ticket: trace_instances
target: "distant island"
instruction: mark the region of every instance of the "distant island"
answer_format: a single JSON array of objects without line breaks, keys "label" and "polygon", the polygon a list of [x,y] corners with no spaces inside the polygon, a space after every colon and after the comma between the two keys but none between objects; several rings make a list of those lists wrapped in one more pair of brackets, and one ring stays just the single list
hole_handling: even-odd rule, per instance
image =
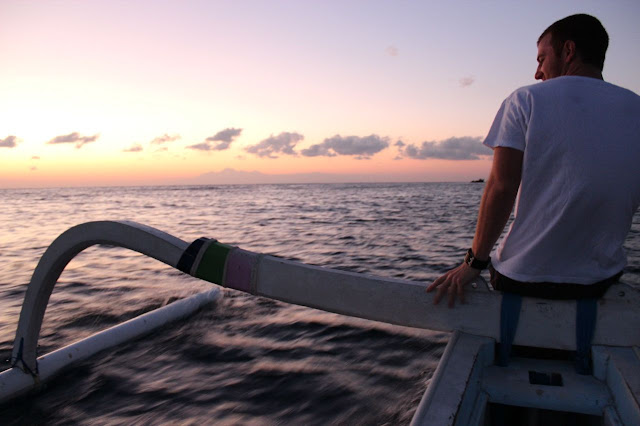
[{"label": "distant island", "polygon": [[471,183],[484,183],[484,179],[478,179],[476,180],[472,180]]}]

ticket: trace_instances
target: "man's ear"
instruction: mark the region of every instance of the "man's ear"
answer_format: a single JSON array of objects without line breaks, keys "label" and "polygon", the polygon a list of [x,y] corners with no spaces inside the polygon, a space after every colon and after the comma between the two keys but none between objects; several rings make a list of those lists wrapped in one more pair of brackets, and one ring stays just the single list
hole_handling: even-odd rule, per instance
[{"label": "man's ear", "polygon": [[566,40],[563,46],[562,53],[562,57],[565,63],[570,63],[576,59],[577,58],[576,45],[574,41],[572,40]]}]

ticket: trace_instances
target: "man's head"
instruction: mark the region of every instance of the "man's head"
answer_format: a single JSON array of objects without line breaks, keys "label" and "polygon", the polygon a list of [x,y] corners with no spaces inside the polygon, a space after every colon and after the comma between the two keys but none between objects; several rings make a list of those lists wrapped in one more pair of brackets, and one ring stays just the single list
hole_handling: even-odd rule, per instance
[{"label": "man's head", "polygon": [[538,68],[534,78],[544,80],[564,75],[582,75],[585,71],[589,74],[596,73],[601,74],[603,68],[605,56],[609,40],[608,34],[598,19],[592,16],[584,14],[578,14],[569,16],[554,23],[545,30],[538,39]]}]

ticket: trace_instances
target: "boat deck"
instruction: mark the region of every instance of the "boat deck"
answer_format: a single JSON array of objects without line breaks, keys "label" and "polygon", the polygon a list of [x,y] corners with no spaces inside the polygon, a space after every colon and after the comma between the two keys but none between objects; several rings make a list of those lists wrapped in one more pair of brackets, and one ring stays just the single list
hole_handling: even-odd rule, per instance
[{"label": "boat deck", "polygon": [[497,404],[601,417],[603,425],[640,425],[640,351],[634,347],[616,347],[596,346],[592,347],[593,375],[581,375],[576,373],[573,363],[566,360],[554,360],[513,357],[506,368],[494,365],[495,339],[455,332],[413,418],[412,425],[485,425],[488,404]]}]

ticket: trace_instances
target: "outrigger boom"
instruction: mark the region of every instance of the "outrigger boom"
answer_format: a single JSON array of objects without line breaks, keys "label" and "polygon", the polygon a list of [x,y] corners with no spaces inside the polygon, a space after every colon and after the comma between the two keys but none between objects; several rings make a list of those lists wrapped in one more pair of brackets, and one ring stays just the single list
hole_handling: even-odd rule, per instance
[{"label": "outrigger boom", "polygon": [[[433,306],[433,294],[426,294],[424,283],[354,273],[313,266],[255,253],[203,238],[190,244],[162,231],[132,222],[100,221],[78,225],[61,234],[44,253],[28,286],[18,324],[12,355],[12,367],[0,374],[0,404],[35,388],[66,366],[83,358],[76,356],[58,357],[57,352],[83,347],[85,357],[150,331],[155,326],[188,314],[220,296],[219,289],[174,303],[89,338],[90,344],[83,341],[38,358],[37,343],[46,307],[56,282],[71,259],[89,246],[100,244],[123,247],[145,254],[193,276],[226,287],[273,299],[346,315],[400,325],[456,333],[449,346],[472,345],[479,356],[465,362],[469,369],[461,385],[446,392],[458,394],[458,404],[446,409],[451,420],[441,424],[461,424],[463,417],[475,425],[483,419],[476,414],[467,417],[468,404],[478,405],[493,398],[481,384],[484,371],[490,371],[491,351],[486,344],[500,340],[500,294],[480,285],[468,291],[466,304],[449,310],[444,304]],[[640,291],[620,282],[612,286],[599,302],[596,328],[592,343],[594,347],[594,364],[597,357],[605,364],[595,365],[600,380],[608,381],[611,373],[627,392],[625,409],[619,417],[622,425],[640,418]],[[576,348],[575,324],[576,302],[524,298],[520,313],[520,321],[513,343],[517,345],[572,350]],[[445,388],[435,389],[435,378],[414,419],[414,423],[421,424],[443,410],[432,405]],[[476,386],[484,396],[463,404],[468,388]],[[624,351],[624,355],[614,351],[621,362],[606,364],[613,355],[601,346],[612,346]],[[451,361],[447,356],[441,362],[436,375],[455,374],[444,372]],[[636,377],[625,378],[607,371],[609,365],[618,372],[620,368]],[[595,411],[607,412],[599,406]]]}]

